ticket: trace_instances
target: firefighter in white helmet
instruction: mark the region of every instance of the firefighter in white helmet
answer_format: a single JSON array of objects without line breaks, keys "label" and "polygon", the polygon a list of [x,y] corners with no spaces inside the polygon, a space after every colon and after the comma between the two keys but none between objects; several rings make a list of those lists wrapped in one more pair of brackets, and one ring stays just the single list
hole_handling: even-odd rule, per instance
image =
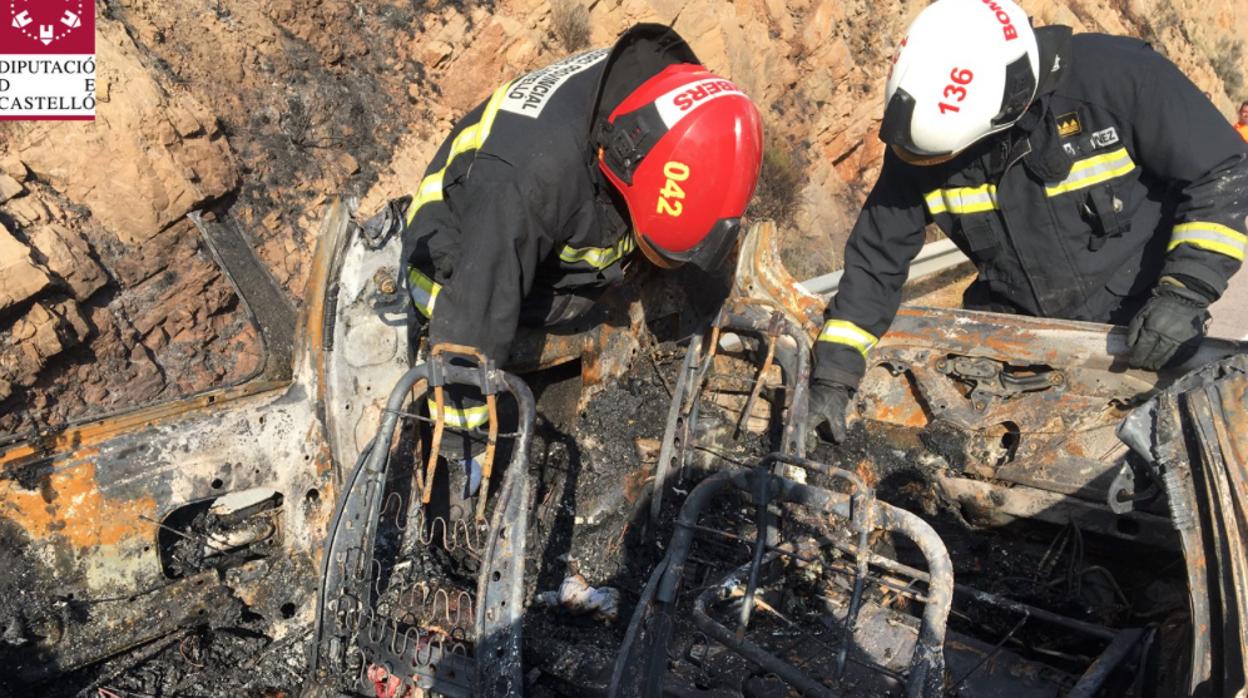
[{"label": "firefighter in white helmet", "polygon": [[1248,208],[1248,148],[1208,99],[1168,60],[1135,38],[1077,34],[1062,25],[1033,29],[1026,14],[1011,0],[937,0],[920,14],[901,43],[888,80],[880,138],[888,145],[882,170],[846,245],[844,277],[825,313],[825,324],[817,341],[811,413],[823,437],[837,442],[844,437],[846,407],[866,368],[870,351],[894,318],[910,263],[923,245],[925,224],[936,223],[974,262],[979,274],[962,299],[966,308],[1128,325],[1129,364],[1154,371],[1188,358],[1204,335],[1208,305],[1220,296],[1244,259]]}]

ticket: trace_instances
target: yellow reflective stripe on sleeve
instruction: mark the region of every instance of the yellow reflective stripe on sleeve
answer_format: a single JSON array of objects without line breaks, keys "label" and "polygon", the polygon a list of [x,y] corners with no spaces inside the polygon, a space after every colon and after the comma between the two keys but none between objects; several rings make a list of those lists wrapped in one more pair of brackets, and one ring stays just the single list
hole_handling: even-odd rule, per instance
[{"label": "yellow reflective stripe on sleeve", "polygon": [[433,201],[441,201],[443,197],[442,192],[442,187],[444,179],[445,167],[443,169],[424,178],[421,182],[419,187],[413,196],[413,201],[409,208],[406,219],[409,224],[414,217],[416,212],[424,205]]},{"label": "yellow reflective stripe on sleeve", "polygon": [[1198,221],[1175,225],[1167,250],[1171,250],[1181,244],[1188,244],[1198,248],[1228,256],[1242,262],[1245,258],[1245,250],[1248,246],[1248,236],[1227,226],[1218,223]]},{"label": "yellow reflective stripe on sleeve", "polygon": [[[480,405],[461,410],[448,405],[444,404],[444,421],[446,425],[463,429],[470,429],[478,427],[488,422],[488,409],[486,405]],[[427,398],[427,405],[430,416],[436,418],[437,412],[436,402],[431,398]]]},{"label": "yellow reflective stripe on sleeve", "polygon": [[409,292],[418,311],[427,318],[431,318],[437,297],[441,290],[442,286],[415,268],[409,268]]},{"label": "yellow reflective stripe on sleeve", "polygon": [[511,84],[509,81],[497,89],[492,95],[483,112],[481,119],[477,123],[463,129],[455,138],[448,153],[446,163],[440,170],[425,177],[414,194],[412,202],[406,214],[406,221],[409,225],[421,207],[429,203],[443,200],[443,183],[446,170],[459,155],[479,149],[489,136],[494,121]]},{"label": "yellow reflective stripe on sleeve", "polygon": [[842,344],[852,347],[858,351],[865,357],[868,351],[878,342],[878,338],[851,322],[842,320],[827,320],[819,336],[818,341]]},{"label": "yellow reflective stripe on sleeve", "polygon": [[1047,196],[1052,197],[1089,187],[1127,174],[1134,170],[1136,165],[1124,147],[1109,153],[1076,161],[1073,165],[1066,179],[1058,184],[1046,187]]},{"label": "yellow reflective stripe on sleeve", "polygon": [[615,263],[634,250],[635,245],[632,233],[628,232],[616,243],[609,247],[602,247],[574,248],[566,245],[559,253],[560,260],[571,264],[583,262],[596,269],[601,270]]},{"label": "yellow reflective stripe on sleeve", "polygon": [[985,212],[997,209],[996,196],[996,187],[990,184],[986,184],[978,187],[966,187],[939,189],[925,195],[925,201],[930,212],[933,216],[943,213],[950,213],[954,215],[962,215]]}]

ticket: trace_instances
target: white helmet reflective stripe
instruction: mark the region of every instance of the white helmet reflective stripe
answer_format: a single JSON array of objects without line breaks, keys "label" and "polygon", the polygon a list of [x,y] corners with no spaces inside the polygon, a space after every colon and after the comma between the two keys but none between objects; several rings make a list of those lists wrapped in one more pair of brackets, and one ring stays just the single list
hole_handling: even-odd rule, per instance
[{"label": "white helmet reflective stripe", "polygon": [[891,71],[886,90],[886,106],[880,139],[917,155],[936,156],[957,152],[989,134],[1008,128],[1021,117],[1036,94],[1040,52],[1026,13],[1013,0],[937,0],[919,14],[903,41]]}]

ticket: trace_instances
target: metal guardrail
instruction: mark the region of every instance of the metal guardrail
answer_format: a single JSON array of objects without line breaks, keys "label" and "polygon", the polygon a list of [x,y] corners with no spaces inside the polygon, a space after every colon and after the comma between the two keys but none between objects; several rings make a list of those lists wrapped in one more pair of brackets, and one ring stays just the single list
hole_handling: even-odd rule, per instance
[{"label": "metal guardrail", "polygon": [[[970,260],[948,239],[941,239],[925,245],[912,262],[907,280],[908,283],[949,269]],[[835,294],[844,271],[840,270],[800,282],[808,292],[821,295]]]},{"label": "metal guardrail", "polygon": [[[1213,321],[1209,330],[1209,336],[1248,342],[1248,313],[1239,312],[1248,298],[1248,280],[1237,274],[1224,296],[1212,306]],[[942,239],[925,245],[912,263],[906,283],[911,283],[940,273],[970,261],[949,239]],[[840,270],[800,282],[802,287],[811,293],[826,296],[837,292],[843,272]]]}]

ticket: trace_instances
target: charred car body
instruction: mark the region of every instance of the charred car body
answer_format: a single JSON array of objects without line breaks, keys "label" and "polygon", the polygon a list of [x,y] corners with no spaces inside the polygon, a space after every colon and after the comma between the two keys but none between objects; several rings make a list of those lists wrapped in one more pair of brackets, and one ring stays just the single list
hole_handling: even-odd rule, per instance
[{"label": "charred car body", "polygon": [[[227,219],[199,222],[206,238],[260,325],[269,359],[263,372],[245,384],[84,424],[8,438],[0,447],[0,691],[18,695],[272,695],[299,690],[324,695],[944,695],[1233,695],[1244,689],[1247,591],[1248,360],[1241,345],[1211,339],[1183,369],[1158,376],[1125,368],[1120,328],[951,310],[906,308],[876,350],[856,401],[850,442],[833,450],[804,435],[809,346],[823,303],[792,282],[776,259],[769,224],[757,225],[744,242],[728,300],[707,306],[707,284],[691,289],[653,275],[620,288],[595,326],[564,334],[523,336],[508,366],[453,367],[434,356],[410,369],[396,240],[364,238],[341,203],[328,211],[299,321]],[[469,500],[436,451],[453,428],[418,406],[448,383],[473,383],[489,398],[491,425],[474,435],[490,444],[485,486]]]}]

